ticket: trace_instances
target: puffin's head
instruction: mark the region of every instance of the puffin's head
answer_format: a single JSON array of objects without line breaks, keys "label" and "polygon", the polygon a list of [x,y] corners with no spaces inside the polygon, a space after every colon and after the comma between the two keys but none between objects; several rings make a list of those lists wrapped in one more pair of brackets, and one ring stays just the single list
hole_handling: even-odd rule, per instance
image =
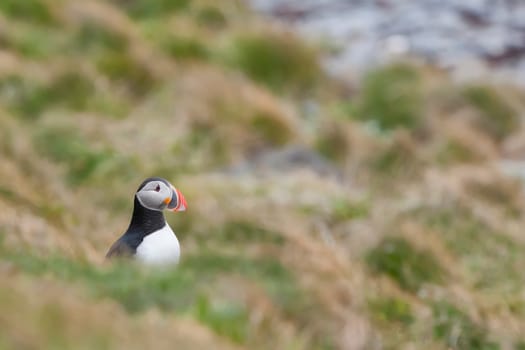
[{"label": "puffin's head", "polygon": [[145,180],[139,187],[135,195],[141,205],[149,209],[159,211],[165,210],[165,209],[173,211],[185,211],[187,207],[186,200],[180,191],[174,187],[165,179],[157,177],[153,177]]}]

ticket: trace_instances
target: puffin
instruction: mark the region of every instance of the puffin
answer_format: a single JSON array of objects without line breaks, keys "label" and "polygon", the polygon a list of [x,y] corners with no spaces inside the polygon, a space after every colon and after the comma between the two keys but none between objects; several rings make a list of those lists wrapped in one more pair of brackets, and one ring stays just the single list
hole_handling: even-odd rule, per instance
[{"label": "puffin", "polygon": [[166,221],[164,215],[164,210],[176,212],[182,212],[188,208],[183,194],[165,179],[158,177],[151,177],[144,180],[140,185],[134,196],[134,208],[128,229],[110,248],[106,255],[106,259],[122,257],[129,257],[147,265],[176,265],[180,257],[180,246],[177,237]]}]

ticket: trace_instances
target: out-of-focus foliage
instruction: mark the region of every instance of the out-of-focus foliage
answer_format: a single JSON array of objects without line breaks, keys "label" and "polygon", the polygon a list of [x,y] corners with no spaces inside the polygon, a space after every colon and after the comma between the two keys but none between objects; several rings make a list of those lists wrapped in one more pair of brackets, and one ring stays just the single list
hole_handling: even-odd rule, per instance
[{"label": "out-of-focus foliage", "polygon": [[[458,84],[437,69],[419,64],[397,63],[366,72],[358,82],[328,76],[322,71],[318,49],[250,12],[244,2],[199,0],[122,0],[100,1],[62,0],[0,0],[0,279],[0,349],[145,349],[241,349],[521,349],[525,343],[525,281],[524,202],[522,181],[506,175],[508,161],[524,158],[523,89],[479,83]],[[127,227],[135,189],[143,178],[154,175],[168,178],[186,195],[189,211],[166,216],[181,242],[182,260],[176,269],[152,270],[125,261],[112,264],[102,261],[108,247]]]}]

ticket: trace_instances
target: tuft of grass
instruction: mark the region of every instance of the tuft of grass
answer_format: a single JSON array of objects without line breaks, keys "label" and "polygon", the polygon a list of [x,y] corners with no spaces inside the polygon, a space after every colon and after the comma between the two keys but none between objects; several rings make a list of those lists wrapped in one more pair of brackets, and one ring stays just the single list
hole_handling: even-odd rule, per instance
[{"label": "tuft of grass", "polygon": [[62,104],[73,110],[85,110],[89,106],[91,98],[95,92],[95,88],[92,82],[82,74],[72,71],[63,73],[54,79],[50,86],[44,89],[43,93],[50,104]]},{"label": "tuft of grass", "polygon": [[265,35],[259,34],[238,36],[233,42],[232,52],[228,55],[227,60],[230,65],[242,71],[254,80],[263,84],[278,92],[282,92],[289,88],[301,91],[308,90],[320,78],[320,68],[316,56],[313,51],[305,46],[292,35],[277,34]]},{"label": "tuft of grass", "polygon": [[397,140],[387,147],[373,154],[370,159],[368,164],[371,170],[386,180],[391,181],[392,177],[405,178],[411,178],[418,173],[421,163],[417,157],[417,153],[415,148],[412,144],[408,143],[403,140]]},{"label": "tuft of grass", "polygon": [[52,57],[63,52],[64,42],[63,38],[58,35],[58,30],[47,27],[37,27],[24,24],[25,25],[20,25],[18,29],[9,33],[0,34],[2,36],[0,46],[10,49],[25,57],[39,59]]},{"label": "tuft of grass", "polygon": [[207,325],[217,333],[228,338],[237,343],[245,343],[248,336],[249,316],[245,307],[235,302],[228,302],[216,303],[210,302],[209,298],[204,296],[200,296],[195,304],[193,313],[199,321]]},{"label": "tuft of grass", "polygon": [[257,111],[251,120],[251,125],[256,134],[258,134],[262,140],[272,146],[281,146],[287,143],[292,138],[293,134],[288,124],[279,116]]},{"label": "tuft of grass", "polygon": [[310,298],[300,288],[293,274],[275,259],[269,258],[264,258],[252,259],[240,256],[235,256],[220,254],[212,250],[203,249],[198,255],[193,255],[183,258],[180,269],[188,270],[203,280],[208,280],[217,274],[228,275],[228,274],[241,276],[262,285],[275,304],[291,317],[302,319],[302,314],[311,302]]},{"label": "tuft of grass", "polygon": [[472,149],[466,144],[453,139],[449,139],[437,152],[436,156],[436,160],[443,165],[447,166],[455,164],[466,163],[472,163],[482,161],[483,159],[480,154],[476,152]]},{"label": "tuft of grass", "polygon": [[363,218],[369,215],[370,209],[370,203],[364,200],[360,201],[351,201],[347,199],[343,198],[338,198],[333,202],[332,207],[332,216],[334,220],[339,221],[345,221],[355,219]]},{"label": "tuft of grass", "polygon": [[155,86],[156,81],[149,70],[130,56],[128,52],[123,51],[119,52],[108,52],[101,57],[96,64],[100,72],[104,74],[116,84],[123,88],[134,97],[141,97],[147,94]]},{"label": "tuft of grass", "polygon": [[102,164],[108,161],[112,158],[112,154],[108,151],[97,151],[92,148],[89,143],[69,128],[60,128],[46,128],[36,133],[34,140],[35,146],[41,154],[59,163],[67,165],[69,182],[77,185],[82,183],[89,179]]},{"label": "tuft of grass", "polygon": [[338,125],[332,124],[322,129],[318,136],[315,146],[316,148],[322,155],[331,160],[338,161],[342,161],[346,158],[350,151],[350,145],[345,130]]},{"label": "tuft of grass", "polygon": [[[144,271],[134,264],[116,263],[104,269],[92,265],[86,262],[71,260],[58,255],[49,256],[44,258],[25,252],[7,252],[2,252],[2,258],[12,262],[19,268],[25,272],[36,276],[45,275],[51,275],[61,280],[68,281],[79,281],[84,283],[95,298],[109,297],[119,302],[130,312],[139,312],[152,307],[158,307],[164,310],[177,310],[182,311],[187,309],[187,304],[193,300],[192,293],[194,292],[195,280],[190,274],[182,273],[176,273],[172,270]],[[177,298],[172,297],[177,294]]]},{"label": "tuft of grass", "polygon": [[43,88],[37,83],[22,79],[21,76],[11,75],[4,78],[0,81],[0,97],[14,114],[22,117],[26,119],[36,119],[41,113],[50,104],[45,93],[43,92]]},{"label": "tuft of grass", "polygon": [[460,258],[462,264],[470,273],[469,279],[475,289],[482,290],[498,290],[517,291],[525,280],[518,267],[525,262],[520,252],[524,249],[522,245],[501,233],[495,231],[474,216],[472,212],[465,208],[457,207],[437,209],[433,208],[422,215],[427,225],[441,233],[448,248]]},{"label": "tuft of grass", "polygon": [[46,4],[39,0],[26,0],[22,1],[14,0],[2,0],[0,3],[0,12],[3,12],[6,17],[13,18],[20,20],[32,22],[38,24],[50,25],[56,22],[56,20]]},{"label": "tuft of grass", "polygon": [[376,247],[367,254],[366,261],[369,267],[376,273],[386,274],[398,283],[401,288],[412,292],[416,292],[426,283],[439,283],[443,282],[445,275],[444,271],[431,253],[425,251],[421,251],[412,246],[409,242],[402,238],[398,237],[387,237]]},{"label": "tuft of grass", "polygon": [[120,34],[113,31],[108,28],[96,23],[90,22],[85,22],[77,29],[71,39],[71,44],[72,50],[92,51],[96,52],[101,51],[125,51],[128,46],[128,40]]},{"label": "tuft of grass", "polygon": [[200,24],[214,30],[221,29],[227,25],[227,21],[226,17],[220,9],[214,6],[206,6],[199,9],[196,14],[196,21]]},{"label": "tuft of grass", "polygon": [[214,230],[210,235],[206,235],[206,239],[218,240],[226,242],[235,242],[236,244],[243,243],[262,243],[264,242],[280,244],[284,243],[284,237],[280,234],[254,224],[248,221],[239,220],[237,221],[230,221],[219,228],[216,232]]},{"label": "tuft of grass", "polygon": [[[212,126],[205,124],[199,124],[193,126],[190,132],[172,146],[172,153],[176,155],[185,157],[194,162],[188,161],[184,164],[176,165],[181,171],[192,172],[197,168],[201,169],[206,168],[210,169],[226,164],[230,158],[230,146],[225,138],[219,133],[213,131],[215,130]],[[206,154],[204,165],[202,160],[195,156],[196,150]]]},{"label": "tuft of grass", "polygon": [[475,181],[467,183],[466,187],[469,193],[478,198],[494,205],[497,207],[504,209],[505,213],[512,217],[519,217],[522,212],[521,200],[522,184],[518,181],[500,179],[499,181],[493,181],[484,183]]},{"label": "tuft of grass", "polygon": [[412,129],[418,127],[422,121],[423,105],[420,80],[419,74],[416,69],[410,66],[401,64],[389,66],[368,73],[363,82],[363,86],[359,95],[350,108],[350,114],[357,119],[363,121],[371,122],[378,126],[381,130],[390,130],[398,128],[403,128]]},{"label": "tuft of grass", "polygon": [[414,316],[413,316],[410,304],[400,299],[394,298],[376,298],[368,301],[368,306],[374,318],[378,319],[380,322],[393,323],[397,323],[407,327],[414,322]]},{"label": "tuft of grass", "polygon": [[192,59],[203,60],[209,57],[209,52],[207,47],[202,43],[196,39],[189,37],[185,37],[179,36],[171,35],[161,41],[161,48],[171,57],[175,59],[189,60]]},{"label": "tuft of grass", "polygon": [[433,316],[434,320],[433,329],[433,333],[435,338],[442,341],[449,347],[456,349],[483,350],[497,350],[501,347],[495,342],[490,340],[487,335],[487,330],[483,327],[473,322],[469,317],[454,306],[446,302],[438,302],[433,305]]},{"label": "tuft of grass", "polygon": [[519,127],[519,117],[515,110],[510,105],[506,103],[503,97],[495,90],[487,86],[470,86],[465,89],[463,93],[465,97],[472,105],[478,109],[481,114],[481,118],[478,122],[479,127],[495,139],[500,141],[513,132]]},{"label": "tuft of grass", "polygon": [[71,71],[65,72],[58,76],[50,83],[46,85],[25,80],[18,76],[9,76],[0,81],[0,99],[4,100],[12,112],[26,119],[35,119],[39,117],[42,112],[54,105],[61,105],[74,110],[84,110],[89,106],[91,98],[95,91],[92,82],[80,73]]},{"label": "tuft of grass", "polygon": [[144,19],[167,16],[185,9],[189,6],[191,0],[111,0],[112,3],[123,8],[131,17],[139,19]]},{"label": "tuft of grass", "polygon": [[269,258],[251,259],[238,256],[229,256],[210,251],[204,251],[196,255],[184,256],[180,264],[174,269],[146,270],[128,261],[121,263],[117,261],[103,268],[82,261],[68,259],[59,255],[40,257],[30,252],[19,250],[10,250],[0,247],[0,258],[11,263],[26,273],[37,276],[50,275],[61,280],[72,282],[80,282],[86,286],[94,298],[111,298],[117,301],[132,313],[141,312],[154,307],[164,311],[175,311],[179,313],[194,313],[213,328],[220,327],[217,323],[224,322],[231,316],[233,325],[224,325],[220,330],[236,340],[244,340],[242,332],[238,332],[244,311],[238,308],[237,300],[225,299],[226,311],[221,306],[207,305],[208,301],[199,299],[220,276],[234,275],[243,277],[263,286],[275,304],[291,316],[299,318],[309,303],[308,298],[299,287],[293,275],[279,262]]}]

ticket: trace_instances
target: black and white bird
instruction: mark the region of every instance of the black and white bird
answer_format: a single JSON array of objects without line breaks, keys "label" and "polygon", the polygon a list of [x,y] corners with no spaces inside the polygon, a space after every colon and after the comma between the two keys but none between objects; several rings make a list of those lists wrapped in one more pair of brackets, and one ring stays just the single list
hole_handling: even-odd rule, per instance
[{"label": "black and white bird", "polygon": [[127,230],[111,247],[106,255],[106,258],[121,257],[132,257],[149,265],[166,265],[178,263],[180,256],[180,247],[179,242],[175,234],[166,222],[163,211],[168,210],[176,212],[185,211],[187,207],[186,200],[179,190],[172,186],[167,180],[157,177],[152,177],[143,181],[134,196],[134,208],[130,224]]}]

